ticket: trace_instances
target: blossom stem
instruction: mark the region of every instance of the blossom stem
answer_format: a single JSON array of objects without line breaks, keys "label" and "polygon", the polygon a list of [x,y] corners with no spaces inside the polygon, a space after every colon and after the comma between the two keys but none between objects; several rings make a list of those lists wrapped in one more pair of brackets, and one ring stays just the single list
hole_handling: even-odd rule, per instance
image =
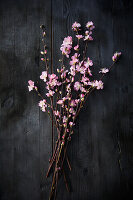
[{"label": "blossom stem", "polygon": [[67,181],[64,169],[62,169],[64,178],[65,183],[67,191],[70,192],[70,191]]},{"label": "blossom stem", "polygon": [[69,159],[68,158],[67,154],[66,153],[66,158],[68,166],[71,172],[71,170],[72,170]]},{"label": "blossom stem", "polygon": [[58,154],[57,154],[55,167],[54,171],[52,184],[51,189],[50,198],[48,199],[52,200],[51,199],[53,195],[54,190],[55,192],[55,180],[58,167],[58,165],[59,159],[61,154],[62,148],[61,142],[59,142],[59,146],[57,150],[58,150]]},{"label": "blossom stem", "polygon": [[[113,67],[116,62],[115,60],[109,68],[108,67],[109,70]],[[99,79],[102,80],[105,75],[106,74],[102,74],[101,78]]]},{"label": "blossom stem", "polygon": [[[46,179],[49,175],[51,169],[55,160],[55,155],[56,157],[57,151],[58,150],[60,143],[59,145],[59,140],[57,140],[54,151],[53,155],[50,162],[50,165],[47,172],[46,177]],[[57,149],[57,147],[58,147],[58,148]]]}]

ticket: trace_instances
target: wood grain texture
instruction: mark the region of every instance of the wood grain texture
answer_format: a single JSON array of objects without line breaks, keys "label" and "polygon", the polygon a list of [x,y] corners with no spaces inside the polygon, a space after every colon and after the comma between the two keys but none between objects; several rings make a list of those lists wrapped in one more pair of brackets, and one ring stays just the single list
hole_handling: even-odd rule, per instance
[{"label": "wood grain texture", "polygon": [[[30,79],[37,81],[44,67],[40,60],[40,50],[42,49],[40,25],[44,23],[47,33],[47,43],[49,50],[53,52],[53,70],[55,71],[59,64],[58,60],[61,58],[60,46],[64,37],[68,35],[73,35],[71,28],[72,22],[77,21],[84,25],[87,21],[92,20],[95,24],[96,28],[94,32],[95,40],[89,45],[88,52],[88,56],[93,59],[96,71],[111,64],[111,57],[114,51],[121,50],[123,55],[119,63],[115,66],[110,74],[104,78],[105,86],[103,91],[94,92],[89,98],[76,123],[75,132],[69,147],[68,153],[72,168],[72,172],[67,174],[71,187],[71,193],[67,194],[63,178],[59,183],[59,188],[57,199],[62,200],[110,200],[119,199],[129,200],[133,198],[133,110],[132,104],[133,100],[132,92],[133,84],[133,74],[132,70],[133,62],[132,50],[133,44],[133,28],[132,24],[133,18],[133,2],[129,0],[53,0],[49,1],[43,0],[0,0],[0,101],[1,105],[0,110],[0,200],[48,200],[51,178],[47,179],[45,177],[48,166],[48,161],[51,154],[51,124],[47,116],[39,110],[37,103],[40,99],[33,93],[29,94],[27,87],[27,81]],[[42,83],[40,81],[39,88],[44,92]]]}]

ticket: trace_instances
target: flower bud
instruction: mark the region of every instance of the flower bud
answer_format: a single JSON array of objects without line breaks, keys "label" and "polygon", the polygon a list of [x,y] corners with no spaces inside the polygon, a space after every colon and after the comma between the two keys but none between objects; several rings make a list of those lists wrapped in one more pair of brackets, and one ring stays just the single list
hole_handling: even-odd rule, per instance
[{"label": "flower bud", "polygon": [[43,35],[44,36],[46,36],[46,32],[44,30]]},{"label": "flower bud", "polygon": [[43,51],[40,52],[43,56],[44,52]]}]

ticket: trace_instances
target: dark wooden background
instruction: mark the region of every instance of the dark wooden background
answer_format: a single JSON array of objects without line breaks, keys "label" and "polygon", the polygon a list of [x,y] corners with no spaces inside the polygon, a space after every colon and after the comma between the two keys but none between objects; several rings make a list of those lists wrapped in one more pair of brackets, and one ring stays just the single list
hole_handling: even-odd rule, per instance
[{"label": "dark wooden background", "polygon": [[27,87],[27,82],[29,79],[38,80],[42,70],[44,69],[40,59],[40,51],[42,47],[40,25],[45,24],[47,31],[47,42],[50,52],[52,47],[54,61],[54,71],[57,67],[61,53],[59,49],[64,36],[73,34],[71,27],[73,22],[78,21],[83,25],[88,21],[93,21],[96,27],[94,34],[95,40],[89,46],[88,53],[89,57],[93,59],[95,66],[98,70],[111,64],[111,57],[114,51],[120,50],[123,55],[119,63],[114,67],[112,71],[104,80],[105,86],[103,91],[94,92],[89,98],[76,123],[75,134],[69,147],[69,155],[72,167],[72,171],[69,175],[71,186],[71,193],[67,194],[62,178],[59,183],[58,200],[113,200],[122,199],[126,200],[133,199],[133,108],[132,103],[133,71],[133,2],[130,0],[41,0],[0,0],[0,101],[1,105],[0,110],[0,200],[47,200],[50,188],[51,178],[47,179],[45,177],[48,166],[48,160],[51,154],[51,124],[47,116],[39,110],[37,105],[39,98],[33,93],[29,94]]}]

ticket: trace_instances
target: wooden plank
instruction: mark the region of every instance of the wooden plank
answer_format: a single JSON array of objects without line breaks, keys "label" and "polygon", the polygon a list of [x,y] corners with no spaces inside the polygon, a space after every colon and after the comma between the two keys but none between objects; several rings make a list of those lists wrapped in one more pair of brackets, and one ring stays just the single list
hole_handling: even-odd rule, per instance
[{"label": "wooden plank", "polygon": [[[41,194],[40,200],[47,199],[48,199],[51,185],[52,177],[50,177],[47,179],[46,180],[46,175],[48,168],[49,164],[49,160],[51,156],[52,150],[52,145],[51,147],[52,141],[51,130],[51,122],[49,118],[46,114],[41,111],[40,110],[39,117],[40,134],[39,141],[40,139],[39,145],[40,143],[40,173],[41,181],[40,179],[41,192],[40,190]],[[40,4],[40,24],[44,24],[44,25],[46,29],[46,43],[48,50],[49,66],[51,66],[51,23],[51,14],[52,16],[51,9],[51,1],[41,1]],[[45,67],[43,63],[41,61],[40,66],[40,73],[45,70]],[[41,38],[42,37],[40,34],[40,50],[44,50],[43,49]],[[43,93],[44,95],[44,86],[45,86],[42,82],[40,89]]]},{"label": "wooden plank", "polygon": [[[0,23],[2,28],[1,35],[1,91],[1,119],[2,117],[1,126],[1,133],[0,137],[1,141],[1,170],[0,177],[1,192],[1,199],[38,199],[47,197],[48,199],[50,183],[44,179],[47,170],[49,157],[51,150],[50,142],[51,138],[48,120],[46,116],[41,114],[37,105],[39,98],[32,93],[30,95],[27,88],[27,81],[31,79],[36,81],[39,77],[42,70],[43,70],[42,65],[40,65],[40,39],[41,34],[40,27],[40,23],[45,23],[47,27],[50,23],[51,17],[49,9],[50,7],[50,3],[42,0],[38,1],[34,0],[35,1],[20,1],[2,2],[1,11],[1,19]],[[50,27],[47,32],[48,34],[48,41],[50,41]],[[40,189],[40,183],[42,187]]]},{"label": "wooden plank", "polygon": [[[116,134],[115,140],[117,144],[118,149],[118,160],[120,175],[120,186],[122,191],[121,195],[122,195],[126,198],[128,193],[133,199],[133,191],[132,193],[133,183],[132,181],[133,173],[131,170],[132,166],[131,162],[132,158],[132,150],[131,146],[132,140],[132,109],[133,111],[132,102],[132,90],[131,86],[133,82],[133,76],[131,67],[133,62],[131,50],[133,44],[133,40],[131,38],[131,34],[133,31],[132,27],[129,32],[129,27],[131,23],[131,20],[133,16],[132,10],[132,6],[133,6],[131,1],[123,3],[122,0],[120,5],[118,8],[118,2],[113,1],[113,13],[114,45],[114,49],[118,48],[122,50],[123,54],[122,61],[121,59],[122,64],[118,63],[117,71],[115,77],[116,84],[114,88],[114,96],[116,105],[116,109],[114,115],[114,130]],[[124,23],[124,29],[122,28]]]}]

